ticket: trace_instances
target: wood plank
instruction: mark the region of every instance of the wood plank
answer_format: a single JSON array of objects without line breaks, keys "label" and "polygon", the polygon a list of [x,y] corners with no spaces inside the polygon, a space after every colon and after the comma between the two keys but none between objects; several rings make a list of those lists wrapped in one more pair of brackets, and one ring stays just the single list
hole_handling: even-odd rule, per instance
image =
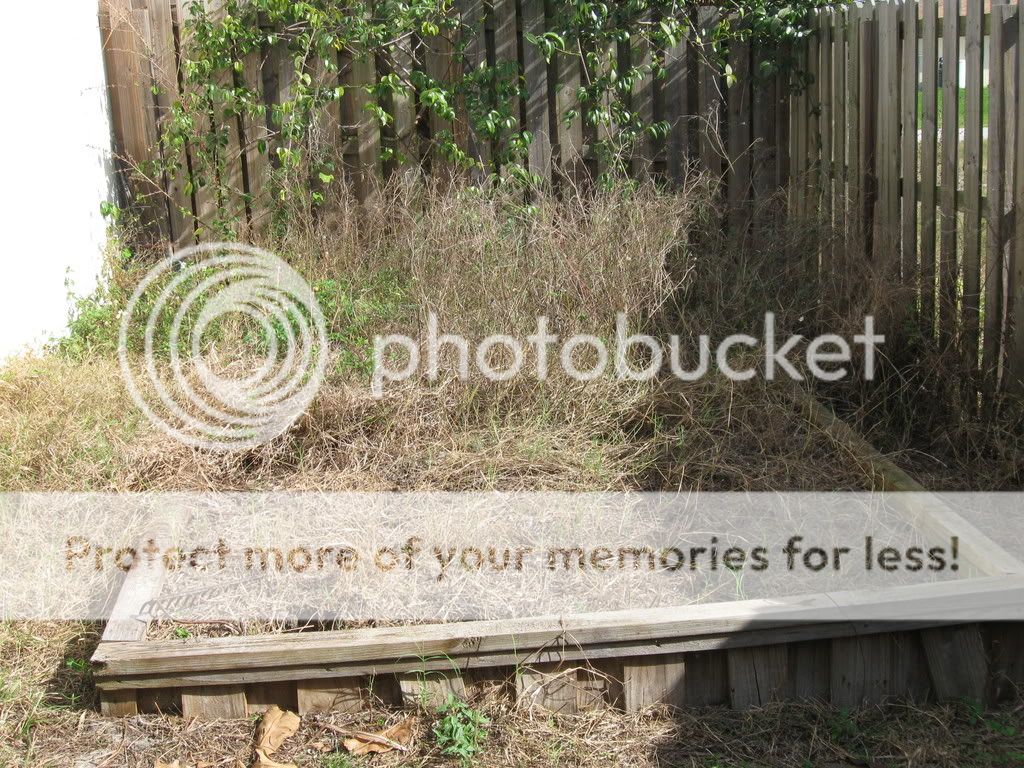
[{"label": "wood plank", "polygon": [[[141,642],[145,636],[152,617],[148,610],[151,602],[159,595],[166,576],[166,569],[162,567],[146,567],[144,559],[140,557],[132,566],[120,587],[113,607],[105,626],[102,638],[102,643]],[[137,546],[139,553],[145,549],[167,551],[175,545],[174,530],[182,521],[182,517],[172,513],[164,519],[153,522],[141,538]]]},{"label": "wood plank", "polygon": [[1006,71],[1013,69],[1012,55],[1004,34],[1004,26],[1010,18],[1010,6],[994,6],[993,11],[989,48],[989,90],[987,183],[988,213],[987,218],[985,263],[982,272],[982,289],[984,297],[984,320],[982,366],[983,390],[990,405],[999,388],[1005,308],[1004,300],[1007,240],[1004,221],[1012,209],[1007,203],[1013,199],[1007,186],[1007,127],[1014,124],[1006,120],[1006,104],[1014,99],[1014,91],[1007,89]]},{"label": "wood plank", "polygon": [[[918,272],[918,213],[916,192],[918,175],[918,40],[916,34],[904,34],[901,43],[901,81],[900,86],[902,143],[900,149],[900,172],[902,177],[900,226],[901,238],[900,274],[905,285],[916,285]],[[905,2],[902,7],[904,30],[914,30],[919,9],[916,3]]]},{"label": "wood plank", "polygon": [[631,713],[656,705],[664,705],[681,709],[686,704],[685,685],[686,656],[681,654],[674,655],[652,656],[627,660],[623,666],[623,679],[625,710]]},{"label": "wood plank", "polygon": [[418,166],[420,159],[419,138],[417,128],[415,94],[410,81],[415,65],[411,39],[405,38],[392,46],[390,58],[382,55],[375,58],[375,68],[380,78],[393,75],[399,79],[400,87],[381,95],[379,104],[393,119],[380,127],[380,143],[382,155],[381,167],[384,178],[389,178],[408,165]]},{"label": "wood plank", "polygon": [[[194,204],[196,239],[200,241],[209,241],[211,231],[219,214],[218,193],[219,179],[215,161],[211,161],[210,140],[214,124],[209,109],[193,107],[194,134],[198,137],[192,146],[190,154],[190,181]],[[202,8],[204,4],[180,3],[177,6],[179,15],[181,56],[187,57],[192,45],[192,34],[189,23],[194,11]],[[184,86],[185,95],[198,97],[195,86],[186,80]]]},{"label": "wood plank", "polygon": [[295,687],[297,712],[301,715],[330,712],[347,713],[358,713],[367,707],[368,693],[365,679],[360,677],[330,680],[308,680],[299,682]]},{"label": "wood plank", "polygon": [[[492,0],[495,35],[495,61],[497,66],[509,68],[504,80],[518,83],[522,73],[519,60],[517,0]],[[509,101],[507,107],[514,121],[514,126],[508,132],[519,132],[521,125],[520,104],[518,94]]]},{"label": "wood plank", "polygon": [[[983,81],[982,55],[983,37],[982,23],[983,9],[981,3],[969,3],[967,9],[967,27],[965,56],[966,72],[966,98],[964,155],[964,178],[965,202],[964,206],[962,330],[961,334],[964,358],[969,370],[977,370],[979,362],[979,344],[981,265],[980,249],[982,176],[982,103]],[[973,398],[974,394],[972,389],[968,394]]]},{"label": "wood plank", "polygon": [[615,660],[602,661],[598,660],[581,670],[578,676],[578,685],[577,708],[580,712],[613,709],[623,709],[625,705],[624,692],[624,668],[622,663]]},{"label": "wood plank", "polygon": [[[577,100],[577,92],[581,82],[580,58],[576,50],[568,53],[559,53],[555,56],[558,78],[556,85],[556,110],[559,168],[561,176],[571,184],[581,183],[585,173],[583,158],[583,128]],[[565,117],[572,110],[576,110],[577,116],[567,122]]]},{"label": "wood plank", "polygon": [[995,701],[1015,701],[1024,687],[1024,624],[1017,622],[999,622],[986,625],[990,662],[991,698]]},{"label": "wood plank", "polygon": [[[655,122],[655,89],[652,71],[652,52],[648,43],[637,36],[630,47],[631,65],[641,73],[634,84],[632,95],[632,108],[642,125],[649,126]],[[653,138],[645,132],[640,138],[633,152],[632,169],[634,176],[642,179],[650,174],[655,154],[655,147]]]},{"label": "wood plank", "polygon": [[686,653],[684,683],[685,691],[685,703],[687,707],[702,707],[721,706],[729,703],[728,652],[723,650],[706,651]]},{"label": "wood plank", "polygon": [[958,268],[957,263],[957,233],[958,229],[956,195],[958,183],[959,133],[958,123],[959,97],[958,76],[959,38],[956,32],[956,20],[958,13],[958,0],[943,0],[944,6],[942,49],[943,63],[942,82],[943,100],[942,119],[942,166],[940,196],[941,224],[939,266],[939,338],[946,343],[952,338],[956,327],[957,287]]},{"label": "wood plank", "polygon": [[[395,659],[467,656],[492,665],[513,664],[532,653],[519,649],[556,648],[551,654],[570,657],[570,650],[559,648],[559,639],[570,637],[582,657],[609,658],[656,652],[656,648],[670,645],[681,650],[716,649],[728,643],[736,647],[834,636],[850,629],[849,611],[871,605],[879,627],[888,622],[918,623],[925,626],[976,620],[987,615],[1000,615],[1011,621],[1024,616],[1024,577],[977,578],[953,582],[761,600],[530,619],[325,632],[310,636],[213,638],[182,646],[181,642],[101,643],[95,655],[95,677],[100,688],[126,687],[128,677],[139,676],[136,687],[149,687],[142,678],[147,675],[211,672],[211,678],[227,679],[229,670],[266,670],[283,667],[282,676],[271,679],[294,679],[313,666],[323,673],[308,677],[339,677],[356,672],[332,673],[335,669],[392,669],[401,666]],[[289,670],[298,664],[303,670]]]},{"label": "wood plank", "polygon": [[[900,67],[897,6],[887,2],[878,5],[878,42],[877,151],[875,163],[878,187],[872,257],[887,279],[898,279],[900,254],[898,250],[900,213],[899,200],[899,68]],[[902,323],[899,315],[885,319],[897,328]]]},{"label": "wood plank", "polygon": [[187,688],[182,691],[182,715],[187,719],[195,718],[204,720],[227,719],[244,719],[247,715],[245,688],[241,686],[204,686],[202,687]]},{"label": "wood plank", "polygon": [[540,708],[558,714],[574,714],[578,712],[578,703],[580,695],[580,686],[577,679],[578,671],[575,667],[561,667],[557,665],[533,665],[520,669],[516,677],[517,687],[517,701],[520,706],[531,708]]},{"label": "wood plank", "polygon": [[931,685],[920,633],[916,632],[896,632],[889,635],[892,645],[891,656],[892,662],[890,693],[904,702],[924,703],[930,699]]},{"label": "wood plank", "polygon": [[[721,139],[722,117],[722,78],[721,73],[711,60],[712,52],[704,48],[694,51],[698,59],[698,135],[701,163],[704,169],[716,177],[721,176],[723,168],[723,148]],[[714,24],[717,13],[715,9],[701,6],[698,10],[698,21],[701,31],[701,39],[708,39],[710,25]]]},{"label": "wood plank", "polygon": [[846,117],[847,99],[846,86],[848,77],[846,68],[848,55],[846,46],[847,34],[845,9],[837,9],[829,13],[833,36],[833,61],[832,116],[833,132],[832,143],[834,178],[834,224],[845,237],[848,225],[847,188]]},{"label": "wood plank", "polygon": [[[805,147],[806,157],[804,164],[805,170],[805,203],[804,214],[816,221],[820,211],[821,181],[821,122],[819,118],[820,102],[820,44],[819,31],[815,30],[807,39],[807,74],[809,78],[809,84],[805,93],[807,134]],[[817,274],[818,254],[810,254],[813,258],[813,274]]]},{"label": "wood plank", "polygon": [[743,710],[761,707],[769,703],[782,700],[786,697],[789,676],[788,661],[788,648],[784,645],[770,645],[760,647],[736,649],[728,651],[728,668],[731,708],[738,710]]},{"label": "wood plank", "polygon": [[[464,66],[468,72],[487,64],[486,34],[485,29],[487,18],[486,8],[483,0],[465,0],[461,3],[464,40]],[[494,170],[492,162],[492,145],[490,137],[478,134],[474,126],[468,124],[468,118],[463,110],[463,117],[467,123],[466,140],[468,153],[480,166],[474,173],[475,178],[479,183]]]},{"label": "wood plank", "polygon": [[[833,65],[832,48],[832,29],[829,13],[819,13],[819,41],[818,90],[819,112],[820,154],[820,218],[826,229],[832,226],[833,187],[836,173],[833,156],[832,137],[834,126],[834,120],[832,92]],[[818,255],[822,262],[831,255],[827,252]]]},{"label": "wood plank", "polygon": [[666,170],[669,181],[677,187],[681,187],[687,174],[689,145],[688,136],[689,110],[688,97],[688,51],[686,39],[665,52],[666,75],[662,85],[664,117],[669,126],[669,132],[666,142]]},{"label": "wood plank", "polygon": [[860,27],[861,45],[860,99],[861,107],[859,112],[860,150],[859,170],[860,176],[859,214],[861,221],[861,233],[866,255],[872,256],[878,186],[876,162],[878,153],[877,138],[877,123],[879,84],[878,39],[878,25],[875,5],[865,4],[861,9],[861,23]]},{"label": "wood plank", "polygon": [[276,681],[278,682],[255,683],[245,687],[247,710],[249,714],[265,712],[275,706],[286,711],[299,712],[298,695],[298,688],[295,683],[288,681]]},{"label": "wood plank", "polygon": [[776,186],[783,189],[788,187],[791,175],[790,130],[791,99],[789,95],[788,84],[781,73],[775,77],[776,111],[775,125],[776,137],[775,143],[776,151]]},{"label": "wood plank", "polygon": [[891,688],[892,652],[891,636],[887,634],[874,634],[869,636],[837,638],[832,641],[830,687],[832,702],[835,707],[857,707],[867,704],[881,704],[890,696]]},{"label": "wood plank", "polygon": [[[258,116],[244,115],[242,123],[242,137],[247,173],[247,187],[250,198],[249,209],[249,219],[250,231],[254,233],[262,230],[272,209],[271,191],[270,128],[270,119],[267,113],[267,100],[264,88],[263,69],[265,62],[263,51],[254,51],[243,59],[242,85],[253,92],[263,106],[263,114]],[[268,49],[267,56],[272,56]]]},{"label": "wood plank", "polygon": [[150,178],[147,169],[149,164],[158,159],[156,113],[152,95],[153,81],[146,40],[150,35],[150,17],[146,11],[110,7],[103,3],[100,14],[100,25],[107,76],[115,154],[119,170],[133,198],[126,203],[138,207],[142,223],[153,237],[167,239],[170,234],[167,201],[158,181]]},{"label": "wood plank", "polygon": [[164,715],[181,713],[181,690],[173,688],[160,688],[156,689],[145,689],[137,691],[138,708],[139,714],[155,714]]},{"label": "wood plank", "polygon": [[730,234],[736,237],[743,235],[749,222],[749,207],[752,179],[751,143],[752,139],[752,107],[751,56],[750,45],[735,41],[730,47],[729,60],[737,81],[728,89],[728,127],[727,150],[729,154],[729,175],[727,183]]},{"label": "wood plank", "polygon": [[851,236],[855,236],[859,240],[863,230],[862,210],[863,182],[860,163],[861,157],[861,145],[860,108],[861,98],[860,75],[862,67],[860,10],[855,5],[846,9],[847,33],[847,57],[846,130],[848,146],[847,171],[848,197],[845,216],[847,223],[846,235],[848,243]]},{"label": "wood plank", "polygon": [[[461,75],[461,64],[455,61],[453,39],[455,32],[445,29],[439,35],[426,38],[423,43],[423,54],[425,74],[435,83],[441,87],[445,87],[457,81]],[[438,149],[443,135],[454,140],[454,122],[441,116],[431,109],[425,112],[431,138],[431,146],[429,157],[431,174],[441,174],[443,169],[450,169],[450,164]]]},{"label": "wood plank", "polygon": [[539,37],[546,31],[545,6],[544,0],[522,0],[523,28],[524,35],[523,48],[523,68],[527,92],[525,122],[525,129],[533,135],[528,155],[528,163],[530,171],[540,177],[546,185],[550,183],[552,170],[552,141],[551,118],[548,97],[548,65],[539,48],[524,38],[527,34]]},{"label": "wood plank", "polygon": [[967,699],[978,702],[985,702],[988,671],[988,662],[980,625],[974,624],[956,627],[922,630],[921,636],[933,689],[940,700]]},{"label": "wood plank", "polygon": [[[150,16],[150,31],[151,63],[155,88],[154,99],[156,108],[157,130],[158,136],[161,140],[165,132],[164,126],[171,117],[172,106],[180,98],[179,81],[179,67],[175,34],[177,5],[173,0],[153,0],[148,5]],[[173,167],[165,176],[163,180],[169,214],[169,236],[175,248],[182,248],[195,243],[194,233],[192,199],[185,191],[185,170],[187,166],[187,147],[178,152],[173,152],[160,140],[160,153],[164,162]]]},{"label": "wood plank", "polygon": [[[752,150],[752,179],[751,183],[756,217],[763,209],[765,204],[775,193],[779,186],[777,156],[779,152],[780,138],[777,128],[778,111],[777,106],[779,98],[777,78],[773,78],[768,82],[753,82],[752,118],[751,123],[753,145]],[[755,50],[752,60],[753,71],[757,72],[759,62],[763,53]]]},{"label": "wood plank", "polygon": [[920,238],[920,312],[922,327],[927,338],[932,338],[935,332],[936,270],[936,228],[938,121],[937,97],[938,93],[938,27],[937,0],[922,0],[923,11],[921,51],[922,55],[922,104],[920,158]]},{"label": "wood plank", "polygon": [[117,690],[115,691],[104,691],[99,694],[100,706],[100,712],[102,716],[116,718],[136,716],[139,712],[136,690]]},{"label": "wood plank", "polygon": [[461,700],[467,699],[465,683],[460,671],[425,671],[421,673],[400,675],[397,679],[405,706],[431,710],[441,707],[452,695]]},{"label": "wood plank", "polygon": [[376,85],[377,78],[375,61],[369,56],[349,59],[346,70],[342,75],[346,90],[343,100],[343,124],[355,125],[355,144],[347,163],[352,174],[357,198],[361,201],[366,201],[373,195],[382,175],[381,154],[381,134],[379,121],[367,108],[375,99],[367,90],[368,86]]},{"label": "wood plank", "polygon": [[789,644],[789,671],[792,686],[791,693],[796,699],[826,702],[830,700],[831,653],[832,643],[827,640],[817,640],[799,643]]},{"label": "wood plank", "polygon": [[[1024,206],[1015,203],[1014,210],[1010,268],[1008,272],[1008,321],[1010,337],[1007,346],[1007,366],[1006,389],[1015,394],[1024,393]],[[1024,15],[1017,5],[1017,36],[1015,48],[1016,68],[1017,73],[1015,134],[1014,141],[1014,201],[1024,200],[1024,128],[1020,125],[1024,112],[1024,90],[1021,86],[1024,81]]]}]

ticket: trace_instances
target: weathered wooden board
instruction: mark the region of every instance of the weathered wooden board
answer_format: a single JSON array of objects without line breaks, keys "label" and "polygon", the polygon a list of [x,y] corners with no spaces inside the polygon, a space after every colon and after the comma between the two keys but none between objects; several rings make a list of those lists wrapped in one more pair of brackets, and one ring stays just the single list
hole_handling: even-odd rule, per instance
[{"label": "weathered wooden board", "polygon": [[301,681],[296,687],[297,710],[300,715],[327,712],[355,713],[361,711],[366,706],[366,680],[362,677],[315,681]]},{"label": "weathered wooden board", "polygon": [[686,656],[681,654],[676,655],[650,656],[632,659],[624,663],[623,678],[625,708],[627,712],[635,712],[650,706],[662,704],[671,707],[682,708],[686,703]]},{"label": "weathered wooden board", "polygon": [[419,674],[405,674],[397,677],[405,706],[427,709],[436,709],[445,703],[451,695],[461,699],[466,699],[466,686],[460,671],[429,671]]},{"label": "weathered wooden board", "polygon": [[194,718],[210,720],[217,719],[241,719],[247,716],[246,692],[242,686],[201,686],[203,687],[187,688],[182,691],[182,713],[185,718]]},{"label": "weathered wooden board", "polygon": [[576,666],[548,665],[530,665],[519,670],[516,677],[517,689],[517,701],[520,706],[531,708],[536,707],[558,714],[574,714],[579,711],[580,697],[589,702],[591,695],[581,685],[579,679],[580,670]]}]

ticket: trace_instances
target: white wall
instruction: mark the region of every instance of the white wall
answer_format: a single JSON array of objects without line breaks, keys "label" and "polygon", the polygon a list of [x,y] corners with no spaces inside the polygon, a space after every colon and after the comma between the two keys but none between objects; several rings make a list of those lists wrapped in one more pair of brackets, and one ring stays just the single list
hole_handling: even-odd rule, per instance
[{"label": "white wall", "polygon": [[105,80],[95,0],[53,0],[44,11],[35,3],[5,4],[4,41],[0,48],[0,71],[4,71],[4,114],[0,124],[0,169],[0,223],[3,240],[3,257],[0,266],[0,361],[30,346],[34,347],[66,328],[69,288],[82,296],[95,288],[102,261],[106,225],[100,214],[100,202],[114,197],[110,187],[111,148]]}]

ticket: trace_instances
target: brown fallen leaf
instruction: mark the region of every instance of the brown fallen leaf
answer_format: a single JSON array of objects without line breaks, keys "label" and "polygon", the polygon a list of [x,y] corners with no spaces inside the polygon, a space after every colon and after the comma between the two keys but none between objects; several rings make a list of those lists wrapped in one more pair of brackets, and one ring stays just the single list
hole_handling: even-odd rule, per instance
[{"label": "brown fallen leaf", "polygon": [[342,742],[344,746],[352,755],[361,756],[373,753],[387,753],[393,751],[407,752],[413,739],[415,718],[411,717],[379,733],[370,733],[358,731],[346,731],[352,736]]},{"label": "brown fallen leaf", "polygon": [[278,750],[282,744],[298,730],[301,720],[296,714],[284,711],[275,706],[265,712],[256,733],[256,743],[255,750],[257,758],[254,768],[295,768],[294,764],[282,764],[274,761],[269,757]]}]

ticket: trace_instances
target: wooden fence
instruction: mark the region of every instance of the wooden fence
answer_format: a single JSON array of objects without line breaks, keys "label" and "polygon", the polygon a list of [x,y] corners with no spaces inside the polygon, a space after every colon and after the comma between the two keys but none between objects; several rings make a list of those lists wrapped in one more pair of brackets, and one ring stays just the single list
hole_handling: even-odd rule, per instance
[{"label": "wooden fence", "polygon": [[[666,53],[666,77],[641,79],[631,93],[631,105],[648,123],[665,121],[671,127],[667,139],[644,138],[629,159],[632,172],[680,182],[690,164],[699,163],[723,176],[729,200],[736,208],[786,183],[789,171],[786,147],[788,93],[780,78],[755,89],[747,77],[757,53],[739,44],[728,58],[739,84],[727,89],[723,73],[694,46],[683,42]],[[595,150],[599,130],[582,119],[563,121],[564,112],[576,106],[576,93],[582,81],[579,56],[558,56],[548,63],[524,35],[540,35],[549,27],[551,10],[544,0],[460,0],[455,10],[477,35],[466,43],[464,60],[445,37],[415,40],[408,64],[441,81],[451,81],[460,67],[515,62],[524,94],[513,111],[517,126],[534,134],[528,157],[529,169],[543,178],[576,178],[602,170]],[[186,0],[101,0],[101,18],[112,104],[115,144],[127,173],[142,168],[159,153],[157,141],[171,104],[180,96],[182,50],[187,45]],[[324,135],[340,150],[347,178],[363,198],[374,181],[407,166],[429,172],[436,157],[433,138],[450,130],[461,148],[492,171],[500,171],[491,144],[475,135],[464,112],[452,122],[443,121],[421,106],[418,95],[396,96],[385,106],[394,114],[395,122],[382,128],[364,106],[372,97],[359,87],[346,87],[344,98],[323,120]],[[142,196],[149,201],[149,220],[164,238],[182,244],[193,239],[218,202],[198,178],[186,183],[192,164],[187,147],[181,160],[182,177],[142,182]],[[266,188],[270,159],[255,149],[274,126],[242,117],[231,131],[226,185],[237,192],[237,200],[258,200]],[[246,59],[243,73],[224,73],[259,92],[268,108],[287,95],[293,65],[271,50],[267,55]],[[342,53],[340,86],[374,84],[382,62],[354,59]],[[699,26],[715,23],[717,8],[694,6],[691,19]],[[637,45],[613,53],[637,63],[650,60],[650,52]],[[260,210],[248,212],[258,220]]]},{"label": "wooden fence", "polygon": [[[853,247],[878,270],[916,283],[914,304],[897,320],[946,345],[959,347],[981,393],[1024,386],[1024,213],[1014,202],[1024,198],[1024,130],[1019,129],[1022,15],[1017,6],[969,0],[866,1],[819,13],[802,55],[811,86],[795,91],[781,77],[766,83],[749,77],[760,57],[747,45],[735,45],[728,58],[738,83],[727,88],[722,73],[687,42],[665,52],[666,77],[641,79],[630,98],[643,119],[669,123],[668,137],[641,141],[629,163],[633,173],[677,183],[692,166],[721,176],[731,226],[746,227],[752,207],[788,185],[790,216],[828,221],[846,234],[846,256]],[[443,81],[458,67],[514,61],[525,93],[513,112],[518,125],[535,135],[527,157],[530,170],[544,178],[575,178],[602,170],[594,147],[598,130],[581,119],[563,121],[582,79],[578,57],[561,56],[548,63],[524,35],[542,33],[551,21],[545,0],[460,0],[456,9],[476,32],[460,58],[449,39],[417,40],[408,63]],[[127,178],[160,153],[158,140],[171,105],[180,95],[184,0],[101,0],[101,23],[110,85],[115,144]],[[461,147],[490,170],[500,172],[493,147],[474,133],[464,113],[448,124],[423,109],[417,94],[393,97],[394,123],[383,128],[364,107],[371,98],[363,88],[349,87],[337,108],[323,118],[323,134],[343,159],[345,177],[364,198],[377,180],[408,166],[427,173],[436,165],[435,136],[449,129]],[[275,126],[243,116],[232,126],[222,186],[236,192],[224,198],[193,177],[188,147],[181,150],[180,173],[141,183],[145,221],[161,239],[181,246],[204,236],[205,222],[223,208],[258,227],[269,188],[270,159],[256,149]],[[226,74],[256,88],[268,108],[288,93],[292,64],[272,52],[246,59],[242,73]],[[341,86],[376,83],[380,62],[342,56]],[[695,24],[711,24],[718,10],[701,5],[692,11]],[[640,62],[651,53],[636,45],[615,53]],[[821,254],[819,268],[828,268],[828,254]]]},{"label": "wooden fence", "polygon": [[907,319],[915,319],[922,333],[962,349],[965,365],[976,373],[979,390],[990,393],[1001,387],[1020,388],[1024,367],[1024,211],[1016,203],[1024,198],[1024,131],[1019,127],[1022,17],[1017,4],[984,3],[979,0],[864,2],[820,14],[805,59],[814,83],[806,93],[793,95],[791,152],[793,176],[802,180],[794,192],[793,212],[834,221],[863,246],[875,268],[916,283],[916,296]]}]

